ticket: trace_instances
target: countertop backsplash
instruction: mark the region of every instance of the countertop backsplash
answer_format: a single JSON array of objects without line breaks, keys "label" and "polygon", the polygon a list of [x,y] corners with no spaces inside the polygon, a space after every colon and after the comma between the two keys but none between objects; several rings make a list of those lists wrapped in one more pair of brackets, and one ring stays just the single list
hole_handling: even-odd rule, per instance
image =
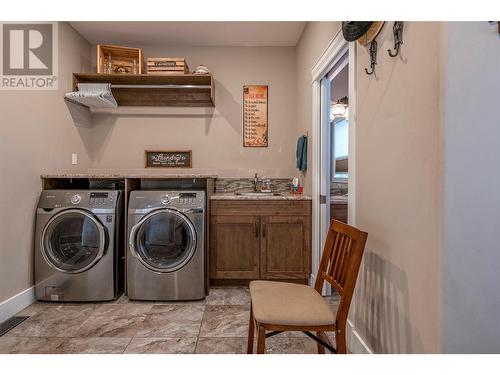
[{"label": "countertop backsplash", "polygon": [[[216,193],[244,192],[254,192],[254,178],[217,178],[215,181],[215,189]],[[291,189],[292,179],[278,178],[270,178],[270,183],[272,192],[279,193],[289,193]]]}]

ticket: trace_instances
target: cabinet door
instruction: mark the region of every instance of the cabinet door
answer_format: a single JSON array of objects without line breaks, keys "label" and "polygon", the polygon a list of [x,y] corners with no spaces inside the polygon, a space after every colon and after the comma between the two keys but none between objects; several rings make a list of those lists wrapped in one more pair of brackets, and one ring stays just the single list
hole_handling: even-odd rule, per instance
[{"label": "cabinet door", "polygon": [[347,223],[348,219],[348,205],[346,204],[331,204],[330,207],[331,207],[330,214],[330,218],[333,219],[346,223]]},{"label": "cabinet door", "polygon": [[217,215],[212,217],[211,222],[210,273],[212,279],[258,279],[260,267],[260,218],[257,216],[219,216]]},{"label": "cabinet door", "polygon": [[262,218],[261,278],[266,279],[308,279],[311,271],[311,252],[310,248],[311,228],[310,217],[302,216],[268,216]]}]

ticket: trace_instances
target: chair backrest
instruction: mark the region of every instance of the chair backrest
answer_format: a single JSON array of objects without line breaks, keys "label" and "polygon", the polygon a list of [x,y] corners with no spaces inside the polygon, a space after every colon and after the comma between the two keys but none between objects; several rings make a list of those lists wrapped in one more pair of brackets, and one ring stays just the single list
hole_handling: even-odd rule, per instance
[{"label": "chair backrest", "polygon": [[351,301],[367,238],[367,233],[361,231],[354,227],[332,219],[331,221],[320,264],[315,285],[315,288],[320,294],[323,288],[324,282],[328,282],[341,296],[341,300],[337,312],[336,323],[338,327],[344,327],[347,320],[348,311]]}]

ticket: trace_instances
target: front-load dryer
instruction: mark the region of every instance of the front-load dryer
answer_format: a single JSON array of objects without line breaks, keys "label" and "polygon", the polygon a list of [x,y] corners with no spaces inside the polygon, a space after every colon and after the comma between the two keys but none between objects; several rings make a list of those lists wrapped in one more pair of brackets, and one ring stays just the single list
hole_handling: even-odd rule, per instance
[{"label": "front-load dryer", "polygon": [[205,191],[160,191],[138,190],[131,192],[128,209],[128,222],[129,246],[126,258],[127,294],[130,299],[137,300],[169,301],[178,300],[196,300],[205,298],[205,253],[204,249]]},{"label": "front-load dryer", "polygon": [[118,190],[44,190],[41,194],[36,213],[34,268],[35,290],[36,299],[42,301],[84,302],[110,301],[117,298],[123,289],[123,279],[124,257],[121,227],[122,205],[122,193]]}]

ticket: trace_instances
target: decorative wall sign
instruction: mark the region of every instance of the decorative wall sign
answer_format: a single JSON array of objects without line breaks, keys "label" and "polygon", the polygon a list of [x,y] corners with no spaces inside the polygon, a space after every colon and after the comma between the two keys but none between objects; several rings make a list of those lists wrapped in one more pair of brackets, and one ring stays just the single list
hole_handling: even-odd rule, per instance
[{"label": "decorative wall sign", "polygon": [[245,85],[243,88],[243,147],[268,147],[268,85]]},{"label": "decorative wall sign", "polygon": [[146,150],[145,153],[146,164],[146,168],[192,168],[192,151],[156,151]]}]

